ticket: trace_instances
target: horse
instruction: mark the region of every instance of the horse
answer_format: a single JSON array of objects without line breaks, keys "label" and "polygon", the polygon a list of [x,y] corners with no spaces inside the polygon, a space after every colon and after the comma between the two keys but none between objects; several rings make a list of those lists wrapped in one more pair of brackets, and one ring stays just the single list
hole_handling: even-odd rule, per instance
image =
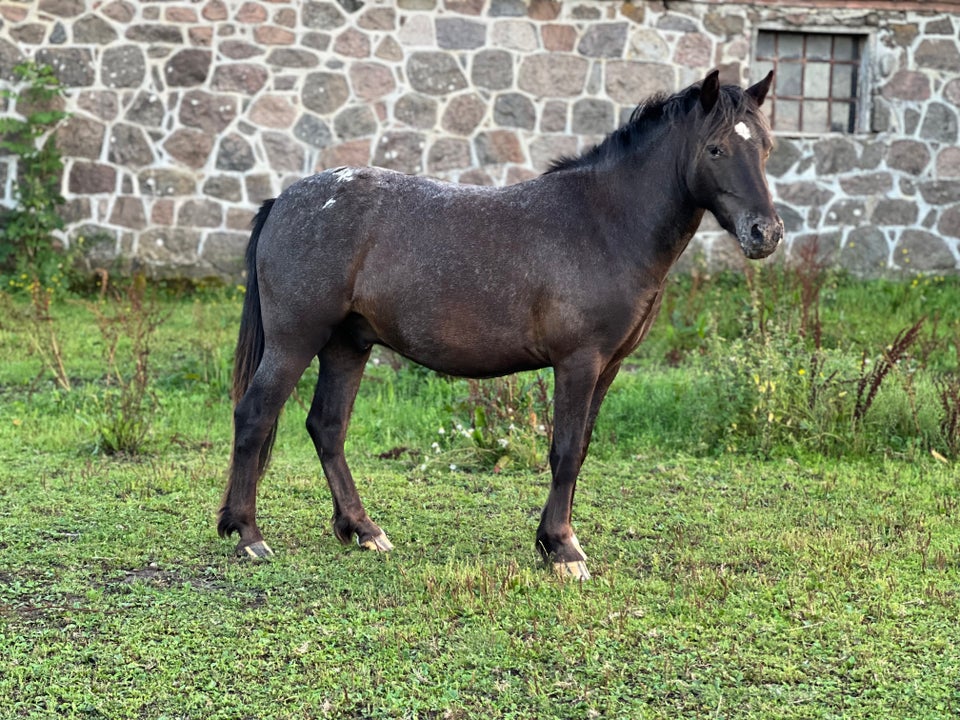
[{"label": "horse", "polygon": [[268,465],[282,407],[313,358],[319,359],[319,373],[306,424],[333,497],[333,531],[338,540],[380,553],[394,549],[385,532],[367,515],[344,456],[344,442],[355,399],[372,346],[380,344],[423,366],[448,375],[479,378],[549,367],[554,371],[554,430],[549,452],[551,484],[536,534],[536,547],[546,564],[565,576],[584,581],[590,577],[584,552],[570,524],[575,488],[601,404],[622,363],[646,335],[658,312],[667,276],[708,210],[737,239],[746,258],[761,259],[773,252],[783,235],[783,224],[774,207],[765,176],[765,164],[772,147],[770,128],[760,109],[774,73],[749,88],[721,84],[717,69],[675,95],[660,94],[640,103],[626,123],[583,155],[556,160],[543,175],[506,187],[459,185],[374,167],[338,167],[301,179],[259,208],[245,256],[247,278],[233,374],[234,434],[229,474],[217,525],[221,538],[238,532],[237,555],[264,559],[273,554],[256,522],[256,489]]}]

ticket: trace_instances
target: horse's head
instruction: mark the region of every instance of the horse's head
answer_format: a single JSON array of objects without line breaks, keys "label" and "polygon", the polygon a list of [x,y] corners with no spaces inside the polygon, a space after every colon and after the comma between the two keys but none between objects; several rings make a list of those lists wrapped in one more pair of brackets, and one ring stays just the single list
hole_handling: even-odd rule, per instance
[{"label": "horse's head", "polygon": [[702,81],[699,102],[702,121],[687,182],[697,204],[711,211],[723,228],[737,237],[745,255],[752,259],[764,258],[773,252],[784,234],[783,223],[775,210],[765,177],[765,164],[772,147],[769,126],[759,110],[772,82],[772,71],[763,80],[744,91],[732,86],[719,86],[718,71],[713,71]]}]

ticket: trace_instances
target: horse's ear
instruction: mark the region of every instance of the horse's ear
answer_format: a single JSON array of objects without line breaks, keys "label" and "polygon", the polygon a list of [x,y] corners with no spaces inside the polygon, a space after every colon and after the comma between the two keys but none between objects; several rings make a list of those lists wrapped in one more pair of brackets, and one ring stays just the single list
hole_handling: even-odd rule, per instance
[{"label": "horse's ear", "polygon": [[758,106],[761,106],[772,84],[774,73],[772,69],[763,80],[748,88],[745,92],[749,95],[754,98]]},{"label": "horse's ear", "polygon": [[719,70],[714,69],[702,80],[700,95],[700,103],[705,113],[709,113],[713,108],[717,101],[719,94],[720,85],[719,80]]}]

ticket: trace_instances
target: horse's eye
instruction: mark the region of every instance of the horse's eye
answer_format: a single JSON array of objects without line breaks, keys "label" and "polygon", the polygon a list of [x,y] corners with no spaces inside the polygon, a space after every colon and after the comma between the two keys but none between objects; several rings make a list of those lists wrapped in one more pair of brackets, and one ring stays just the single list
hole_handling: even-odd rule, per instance
[{"label": "horse's eye", "polygon": [[715,145],[711,145],[707,148],[710,155],[715,158],[722,156],[724,153],[723,149],[719,146]]}]

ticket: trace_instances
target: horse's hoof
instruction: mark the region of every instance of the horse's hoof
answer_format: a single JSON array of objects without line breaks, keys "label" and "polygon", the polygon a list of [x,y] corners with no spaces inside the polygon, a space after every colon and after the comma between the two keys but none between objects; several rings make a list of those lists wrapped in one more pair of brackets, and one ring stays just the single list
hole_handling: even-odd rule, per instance
[{"label": "horse's hoof", "polygon": [[237,546],[237,555],[241,557],[259,561],[268,559],[274,555],[272,549],[268,546],[266,542],[261,540],[250,544]]},{"label": "horse's hoof", "polygon": [[553,564],[554,572],[563,579],[574,580],[582,582],[592,578],[586,566],[586,561],[561,562],[557,562]]},{"label": "horse's hoof", "polygon": [[361,543],[358,535],[357,542],[359,547],[365,549],[377,552],[388,552],[393,550],[394,548],[384,532],[379,535],[362,542]]}]

